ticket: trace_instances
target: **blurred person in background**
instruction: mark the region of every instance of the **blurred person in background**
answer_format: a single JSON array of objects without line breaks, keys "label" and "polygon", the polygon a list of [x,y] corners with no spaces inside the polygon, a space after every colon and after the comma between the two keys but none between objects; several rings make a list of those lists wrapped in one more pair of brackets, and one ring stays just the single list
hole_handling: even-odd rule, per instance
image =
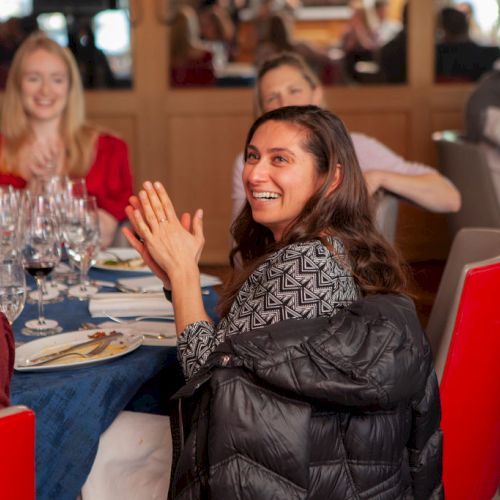
[{"label": "blurred person in background", "polygon": [[342,34],[340,46],[345,53],[344,62],[345,70],[348,75],[355,80],[359,77],[356,70],[356,63],[363,61],[373,61],[378,44],[376,33],[370,22],[368,12],[362,3],[356,0],[352,4],[352,15],[348,22],[344,33]]},{"label": "blurred person in background", "polygon": [[9,68],[15,53],[17,49],[28,35],[33,32],[38,30],[38,24],[35,16],[27,16],[21,18],[13,17],[0,24],[0,89],[5,88]]},{"label": "blurred person in background", "polygon": [[388,0],[376,0],[374,4],[375,25],[374,32],[375,30],[376,43],[379,47],[387,43],[391,40],[402,30],[403,26],[401,22],[390,18],[388,11],[389,4]]},{"label": "blurred person in background", "polygon": [[76,63],[70,51],[62,47],[43,33],[38,32],[29,36],[17,51],[10,70],[2,107],[0,145],[0,184],[10,184],[18,188],[24,188],[30,181],[54,175],[85,178],[89,194],[96,196],[99,212],[102,246],[107,247],[114,237],[118,224],[126,218],[125,207],[133,189],[127,146],[123,140],[86,122],[84,96],[80,77]]},{"label": "blurred person in background", "polygon": [[477,81],[483,73],[492,69],[494,63],[500,56],[500,48],[496,46],[487,46],[479,45],[470,38],[467,16],[460,10],[450,7],[445,7],[440,11],[438,21],[440,29],[440,40],[436,46],[436,76],[438,82],[452,82]]},{"label": "blurred person in background", "polygon": [[107,58],[103,51],[97,48],[95,41],[95,36],[91,24],[91,18],[87,17],[78,17],[72,16],[73,20],[69,25],[68,48],[72,51],[77,63],[84,88],[111,88],[115,86],[116,81]]},{"label": "blurred person in background", "polygon": [[330,58],[327,52],[308,43],[294,40],[293,35],[293,27],[294,19],[292,13],[284,9],[271,15],[268,22],[268,29],[266,37],[261,41],[256,51],[256,62],[258,66],[271,57],[283,52],[291,52],[299,54],[319,77],[320,81],[325,85],[343,83],[344,81],[342,70],[338,62]]},{"label": "blurred person in background", "polygon": [[[436,170],[423,164],[407,161],[375,139],[360,133],[350,133],[353,143],[370,195],[381,189],[387,190],[429,210],[437,212],[454,212],[460,209],[460,195],[454,185]],[[258,72],[255,96],[255,106],[257,115],[283,106],[312,104],[324,106],[323,91],[318,79],[300,56],[290,53],[283,53],[264,62]],[[235,219],[245,204],[245,195],[242,182],[242,174],[244,162],[242,153],[236,160],[233,169],[233,185],[232,189],[233,219]]]},{"label": "blurred person in background", "polygon": [[235,33],[235,27],[227,10],[217,5],[211,5],[203,9],[199,14],[200,28],[200,34],[203,41],[210,49],[214,55],[214,66],[217,68],[223,68],[228,61],[232,59],[232,52]]},{"label": "blurred person in background", "polygon": [[402,29],[390,40],[386,43],[378,50],[377,59],[382,77],[383,81],[390,83],[405,83],[407,79],[407,64],[406,60],[407,52],[407,38],[408,16],[408,4],[405,3],[402,14]]},{"label": "blurred person in background", "polygon": [[213,54],[200,38],[200,28],[198,16],[195,10],[191,7],[187,5],[183,5],[178,10],[172,22],[170,33],[170,81],[172,86],[202,86],[215,84],[214,58]]}]

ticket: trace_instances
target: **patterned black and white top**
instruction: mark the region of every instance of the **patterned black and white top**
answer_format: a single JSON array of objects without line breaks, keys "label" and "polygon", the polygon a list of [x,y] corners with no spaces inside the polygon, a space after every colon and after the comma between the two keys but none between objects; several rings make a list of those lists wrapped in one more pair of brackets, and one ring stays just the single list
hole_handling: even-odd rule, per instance
[{"label": "patterned black and white top", "polygon": [[185,375],[188,379],[203,365],[210,354],[224,339],[226,335],[231,335],[270,325],[286,319],[304,319],[322,316],[332,316],[339,309],[358,299],[361,293],[345,263],[346,259],[344,247],[340,240],[331,238],[333,253],[318,240],[288,245],[270,256],[249,276],[240,289],[227,315],[216,325],[206,321],[195,322],[187,326],[180,336],[178,342],[178,356]]}]

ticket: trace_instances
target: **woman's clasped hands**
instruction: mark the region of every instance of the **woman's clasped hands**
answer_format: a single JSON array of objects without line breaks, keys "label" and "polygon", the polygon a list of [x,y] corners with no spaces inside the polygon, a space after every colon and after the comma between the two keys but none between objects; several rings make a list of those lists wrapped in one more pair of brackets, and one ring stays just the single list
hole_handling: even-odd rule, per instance
[{"label": "woman's clasped hands", "polygon": [[163,185],[159,182],[152,183],[146,180],[137,196],[133,196],[129,199],[130,204],[125,210],[137,236],[128,228],[124,228],[123,232],[132,246],[140,253],[144,261],[161,280],[168,289],[176,281],[180,282],[199,273],[198,262],[204,245],[203,222],[203,211],[199,208],[192,217],[189,213],[183,213],[179,219],[176,214],[172,203]]}]

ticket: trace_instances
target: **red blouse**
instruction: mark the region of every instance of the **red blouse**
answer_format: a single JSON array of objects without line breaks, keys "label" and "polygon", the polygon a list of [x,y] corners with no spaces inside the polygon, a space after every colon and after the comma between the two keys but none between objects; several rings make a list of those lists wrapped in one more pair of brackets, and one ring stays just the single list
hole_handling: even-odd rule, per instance
[{"label": "red blouse", "polygon": [[[125,208],[128,203],[128,198],[133,194],[133,184],[127,145],[124,141],[115,136],[108,134],[100,134],[97,139],[95,157],[92,165],[86,176],[86,182],[88,193],[96,197],[98,206],[109,213],[119,221],[126,219]],[[0,185],[11,185],[17,188],[25,188],[26,180],[18,175],[6,173],[0,173]]]}]

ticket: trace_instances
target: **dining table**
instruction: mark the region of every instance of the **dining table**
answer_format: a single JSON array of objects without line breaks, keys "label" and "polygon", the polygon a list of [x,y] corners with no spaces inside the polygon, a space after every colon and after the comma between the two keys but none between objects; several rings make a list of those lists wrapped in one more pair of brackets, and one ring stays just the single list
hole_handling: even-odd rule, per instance
[{"label": "dining table", "polygon": [[[152,346],[142,345],[137,349],[123,356],[87,366],[70,366],[55,371],[15,371],[11,383],[11,404],[24,405],[35,411],[36,421],[35,462],[36,484],[36,499],[41,500],[76,500],[85,482],[96,456],[100,437],[123,410],[164,415],[168,414],[170,396],[185,382],[176,355],[176,346],[156,345]],[[73,299],[65,296],[61,302],[45,304],[45,317],[57,320],[65,332],[76,331],[86,322],[96,322],[96,318],[90,317],[88,300]],[[105,283],[110,286],[101,287],[100,291],[120,293],[112,285],[116,280],[130,276],[129,271],[90,269],[90,279],[97,283]],[[26,320],[37,318],[37,304],[26,303],[24,310],[13,325],[16,343],[21,344],[41,337],[29,337],[20,332]],[[215,309],[218,294],[213,287],[204,288],[203,299],[208,314],[216,322],[217,316]],[[139,276],[148,274],[134,273]]]}]

